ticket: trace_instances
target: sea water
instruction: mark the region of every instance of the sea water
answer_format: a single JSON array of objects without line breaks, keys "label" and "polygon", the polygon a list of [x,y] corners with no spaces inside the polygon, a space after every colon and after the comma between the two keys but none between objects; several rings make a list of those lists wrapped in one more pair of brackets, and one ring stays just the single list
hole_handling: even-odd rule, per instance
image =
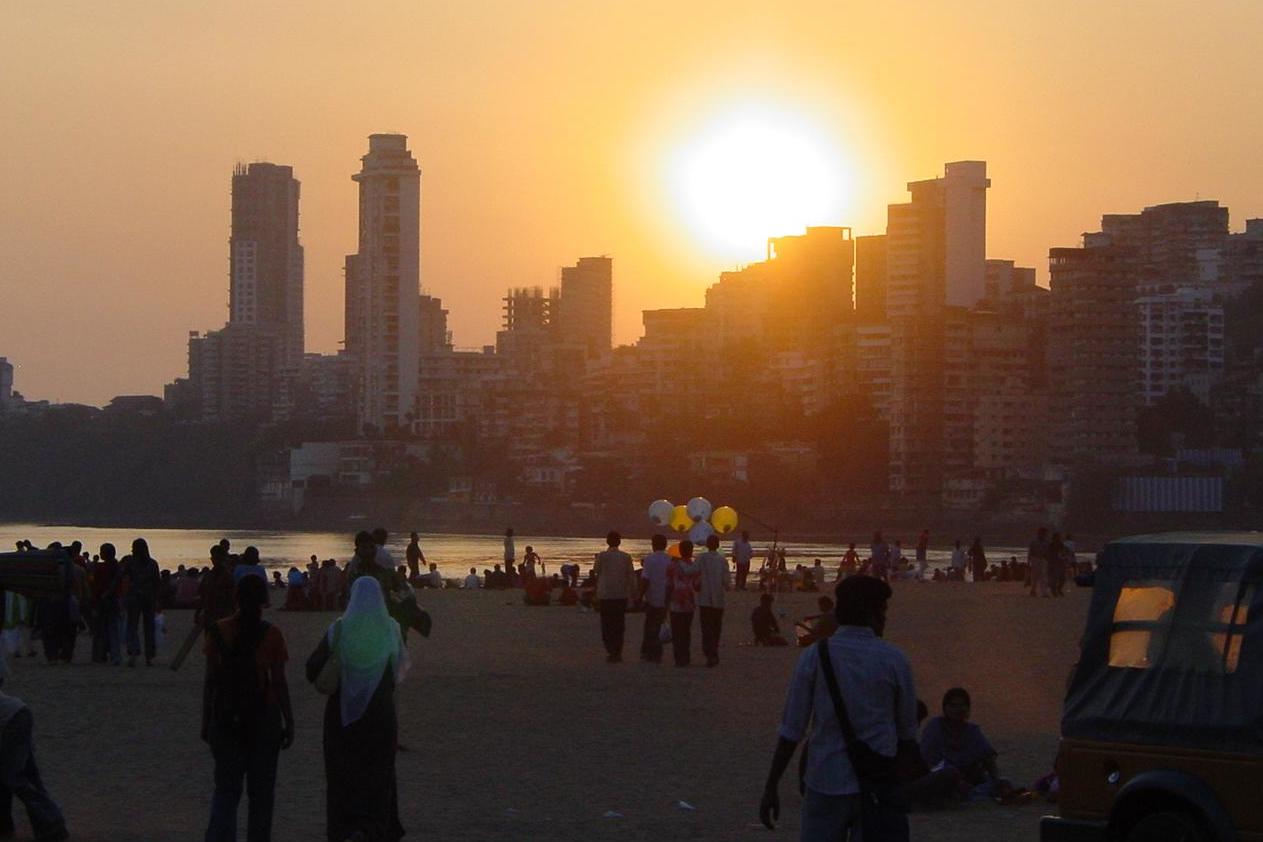
[{"label": "sea water", "polygon": [[[180,565],[209,566],[209,547],[225,537],[231,542],[231,551],[238,554],[248,546],[258,547],[264,567],[284,572],[293,565],[303,569],[313,554],[321,561],[331,557],[344,564],[353,554],[353,535],[346,532],[121,528],[0,524],[0,552],[12,552],[19,540],[29,540],[39,548],[53,541],[80,541],[89,554],[98,554],[101,543],[114,543],[120,558],[129,552],[133,538],[146,538],[152,555],[164,569],[175,570]],[[460,578],[474,568],[480,573],[503,561],[503,535],[449,534],[420,534],[420,545],[428,563],[435,563],[444,578]],[[540,556],[548,573],[557,572],[561,564],[576,562],[586,569],[593,563],[596,554],[605,549],[604,536],[581,538],[517,534],[514,539],[518,564],[522,561],[528,545]],[[811,566],[818,557],[832,576],[848,546],[842,543],[781,542],[790,570],[797,564]],[[405,549],[410,539],[407,533],[392,533],[387,544],[398,564],[405,564]],[[621,548],[637,559],[650,551],[647,536],[625,539]],[[989,564],[1016,556],[1024,560],[1025,552],[1008,546],[987,549]],[[948,567],[952,549],[931,547],[928,554],[930,569]],[[755,552],[752,569],[757,570],[772,542],[757,534],[751,536]],[[861,559],[868,558],[868,545],[856,543]],[[914,562],[915,546],[907,545],[903,553]],[[728,553],[731,541],[725,541],[722,548]],[[668,537],[673,542],[681,537],[673,534]]]}]

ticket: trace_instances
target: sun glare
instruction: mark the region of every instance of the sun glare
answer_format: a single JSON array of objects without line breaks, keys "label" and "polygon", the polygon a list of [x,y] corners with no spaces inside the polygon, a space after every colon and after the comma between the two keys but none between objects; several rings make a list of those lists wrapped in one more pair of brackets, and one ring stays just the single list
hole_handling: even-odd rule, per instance
[{"label": "sun glare", "polygon": [[761,256],[767,237],[800,232],[806,225],[837,224],[847,186],[837,150],[827,139],[827,133],[798,115],[775,110],[749,108],[726,112],[705,123],[702,129],[677,150],[671,162],[669,180],[682,221],[711,249],[726,259],[754,259]]}]

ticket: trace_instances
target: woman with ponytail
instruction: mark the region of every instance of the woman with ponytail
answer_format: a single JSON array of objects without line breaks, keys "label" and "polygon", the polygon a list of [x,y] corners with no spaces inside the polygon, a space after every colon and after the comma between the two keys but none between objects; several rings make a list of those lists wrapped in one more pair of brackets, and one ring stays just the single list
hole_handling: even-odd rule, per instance
[{"label": "woman with ponytail", "polygon": [[397,730],[394,688],[407,672],[408,658],[398,623],[390,615],[378,579],[365,575],[354,580],[345,614],[332,625],[305,666],[308,680],[315,683],[332,656],[337,658],[338,684],[326,703],[323,727],[323,742],[327,789],[327,838],[332,842],[395,842],[405,834],[399,820],[396,774]]},{"label": "woman with ponytail", "polygon": [[279,629],[262,619],[262,610],[267,602],[266,582],[256,576],[245,576],[236,585],[237,613],[207,625],[205,648],[207,664],[203,698],[202,739],[210,745],[215,762],[214,791],[205,842],[228,842],[236,839],[237,809],[243,790],[243,778],[249,799],[247,842],[270,842],[278,752],[292,745],[294,726],[284,666],[288,658],[285,640]]}]

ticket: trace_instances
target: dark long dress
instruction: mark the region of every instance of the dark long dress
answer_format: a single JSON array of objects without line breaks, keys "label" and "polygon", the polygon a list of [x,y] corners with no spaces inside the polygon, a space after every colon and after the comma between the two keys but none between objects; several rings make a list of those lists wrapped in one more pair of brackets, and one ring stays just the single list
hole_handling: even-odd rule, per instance
[{"label": "dark long dress", "polygon": [[[323,743],[327,788],[327,839],[331,842],[353,839],[365,842],[397,842],[405,833],[399,819],[396,773],[397,721],[394,700],[394,670],[388,664],[382,679],[363,716],[345,728],[341,721],[340,690],[330,696],[326,704],[323,727]],[[314,681],[329,656],[329,640],[325,637],[305,665],[308,681]]]}]

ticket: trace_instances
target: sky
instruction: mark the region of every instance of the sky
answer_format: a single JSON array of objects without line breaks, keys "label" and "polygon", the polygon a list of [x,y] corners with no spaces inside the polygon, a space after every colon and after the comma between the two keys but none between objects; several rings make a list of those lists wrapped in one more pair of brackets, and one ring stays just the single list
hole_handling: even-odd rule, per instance
[{"label": "sky", "polygon": [[[1045,284],[1048,248],[1073,245],[1106,214],[1199,197],[1228,205],[1234,232],[1263,213],[1263,50],[1263,3],[1250,0],[1025,3],[804,0],[783,4],[734,0],[485,0],[348,3],[10,2],[0,13],[0,350],[17,367],[15,385],[27,398],[101,404],[118,394],[155,394],[186,369],[188,331],[217,329],[227,318],[230,179],[234,163],[266,160],[292,166],[302,186],[300,235],[306,254],[307,350],[333,353],[342,337],[342,256],[356,251],[356,186],[351,180],[373,132],[403,132],[422,169],[422,287],[443,299],[458,348],[493,343],[507,287],[556,284],[560,268],[590,254],[614,257],[616,343],[635,342],[644,309],[697,306],[720,272],[761,258],[767,236],[799,233],[804,224],[851,225],[857,234],[882,233],[887,204],[906,201],[906,182],[941,175],[944,161],[981,158],[989,164],[988,255],[1034,266]],[[780,223],[761,191],[781,173],[799,185]],[[790,135],[767,163],[759,132]]]}]

